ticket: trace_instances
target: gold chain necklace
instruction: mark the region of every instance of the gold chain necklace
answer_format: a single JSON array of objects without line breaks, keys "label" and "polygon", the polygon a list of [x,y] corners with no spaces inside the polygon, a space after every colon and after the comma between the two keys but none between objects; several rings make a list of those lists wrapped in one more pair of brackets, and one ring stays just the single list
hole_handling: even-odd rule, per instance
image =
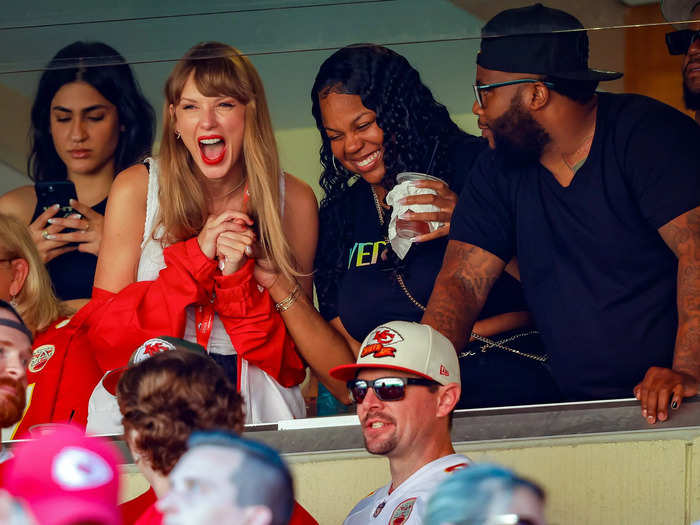
[{"label": "gold chain necklace", "polygon": [[[422,311],[426,311],[426,307],[417,300],[410,292],[407,287],[403,278],[398,270],[394,270],[394,275],[400,287],[405,294],[415,307]],[[384,219],[380,203],[373,185],[369,184],[371,189],[380,225],[383,230],[384,223]],[[387,245],[389,245],[388,237],[384,234],[384,239]]]},{"label": "gold chain necklace", "polygon": [[[569,157],[574,156],[578,154],[586,147],[590,147],[592,140],[594,136],[593,133],[585,138],[579,148],[570,154],[568,154]],[[574,169],[577,163],[576,161],[571,164],[568,162],[563,153],[561,153],[561,158],[565,165],[573,172],[577,171]]]},{"label": "gold chain necklace", "polygon": [[246,181],[246,177],[244,176],[239,183],[226,193],[223,195],[216,197],[217,200],[222,199],[230,195],[240,188]]}]

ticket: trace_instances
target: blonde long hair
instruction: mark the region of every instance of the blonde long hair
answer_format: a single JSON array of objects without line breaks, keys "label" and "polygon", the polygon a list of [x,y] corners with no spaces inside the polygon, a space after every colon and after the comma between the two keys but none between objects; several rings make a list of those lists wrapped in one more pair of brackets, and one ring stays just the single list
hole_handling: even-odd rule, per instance
[{"label": "blonde long hair", "polygon": [[32,240],[28,230],[20,221],[8,215],[0,214],[0,258],[22,258],[28,263],[28,274],[20,292],[15,298],[17,304],[16,309],[30,330],[35,333],[42,331],[58,318],[73,312],[58,300],[54,293],[49,275]]},{"label": "blonde long hair", "polygon": [[163,116],[163,132],[159,157],[161,173],[159,203],[159,224],[166,233],[162,241],[169,243],[185,240],[199,234],[207,219],[208,213],[203,185],[204,177],[184,144],[176,138],[175,122],[170,110],[170,105],[177,106],[186,82],[192,73],[197,89],[205,96],[230,96],[245,104],[245,126],[243,144],[244,175],[247,179],[250,202],[249,213],[256,222],[261,246],[278,271],[290,279],[300,275],[285,237],[280,212],[280,165],[276,143],[262,82],[252,63],[231,46],[215,42],[199,43],[189,50],[177,64],[166,82]]}]

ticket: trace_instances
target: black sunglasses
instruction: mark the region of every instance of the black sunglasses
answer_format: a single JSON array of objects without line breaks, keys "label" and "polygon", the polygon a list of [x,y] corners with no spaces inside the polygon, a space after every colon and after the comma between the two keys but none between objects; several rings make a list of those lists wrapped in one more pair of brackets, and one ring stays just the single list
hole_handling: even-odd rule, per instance
[{"label": "black sunglasses", "polygon": [[700,36],[700,30],[696,30],[684,29],[686,30],[681,30],[670,32],[665,35],[668,50],[671,55],[686,55],[690,47]]},{"label": "black sunglasses", "polygon": [[370,387],[374,390],[376,397],[382,401],[397,401],[405,398],[405,389],[407,385],[416,385],[425,386],[438,385],[438,383],[430,379],[418,378],[390,377],[386,377],[373,380],[354,379],[347,382],[347,386],[351,393],[355,402],[361,405]]}]

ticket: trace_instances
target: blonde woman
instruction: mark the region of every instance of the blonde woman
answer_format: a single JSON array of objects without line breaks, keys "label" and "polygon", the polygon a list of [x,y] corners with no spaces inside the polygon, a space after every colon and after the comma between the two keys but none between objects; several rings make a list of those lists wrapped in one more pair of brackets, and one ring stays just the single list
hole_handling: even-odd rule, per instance
[{"label": "blonde woman", "polygon": [[44,330],[55,320],[68,315],[72,311],[56,298],[52,287],[51,280],[27,228],[17,219],[8,215],[0,214],[0,299],[10,302],[22,317],[26,325],[35,335]]},{"label": "blonde woman", "polygon": [[[106,215],[104,240],[98,261],[93,299],[104,304],[92,321],[91,335],[98,349],[98,359],[105,370],[126,364],[129,351],[151,336],[171,335],[198,342],[227,370],[245,396],[248,423],[305,416],[305,407],[298,386],[305,376],[305,366],[280,316],[292,308],[296,301],[308,301],[312,291],[311,274],[317,238],[318,223],[316,198],[308,185],[281,170],[263,86],[253,64],[232,47],[217,42],[194,45],[177,64],[166,83],[160,156],[120,173],[112,189]],[[299,349],[308,363],[325,380],[328,369],[336,363],[352,361],[352,355],[332,347],[302,344]],[[282,290],[275,288],[277,273],[295,285]],[[340,393],[343,385],[328,383]]]},{"label": "blonde woman", "polygon": [[85,424],[87,415],[87,401],[101,374],[86,338],[80,329],[89,315],[89,307],[74,314],[71,309],[57,299],[53,291],[49,275],[27,227],[14,217],[0,214],[0,299],[10,301],[21,315],[27,326],[35,335],[32,360],[28,364],[28,387],[31,394],[28,398],[28,406],[22,419],[15,427],[3,433],[6,438],[22,435],[34,424],[72,420],[75,424]]}]

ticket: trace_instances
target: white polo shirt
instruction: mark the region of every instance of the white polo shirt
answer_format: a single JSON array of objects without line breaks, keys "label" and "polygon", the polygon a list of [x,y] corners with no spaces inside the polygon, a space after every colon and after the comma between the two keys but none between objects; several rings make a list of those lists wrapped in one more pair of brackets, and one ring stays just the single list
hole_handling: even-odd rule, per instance
[{"label": "white polo shirt", "polygon": [[394,525],[417,525],[422,524],[426,511],[428,500],[438,485],[451,473],[466,467],[471,464],[471,460],[465,456],[457,454],[452,454],[433,461],[423,466],[397,487],[389,494],[391,483],[372,492],[355,506],[344,521],[344,525],[365,525],[369,524]]}]

